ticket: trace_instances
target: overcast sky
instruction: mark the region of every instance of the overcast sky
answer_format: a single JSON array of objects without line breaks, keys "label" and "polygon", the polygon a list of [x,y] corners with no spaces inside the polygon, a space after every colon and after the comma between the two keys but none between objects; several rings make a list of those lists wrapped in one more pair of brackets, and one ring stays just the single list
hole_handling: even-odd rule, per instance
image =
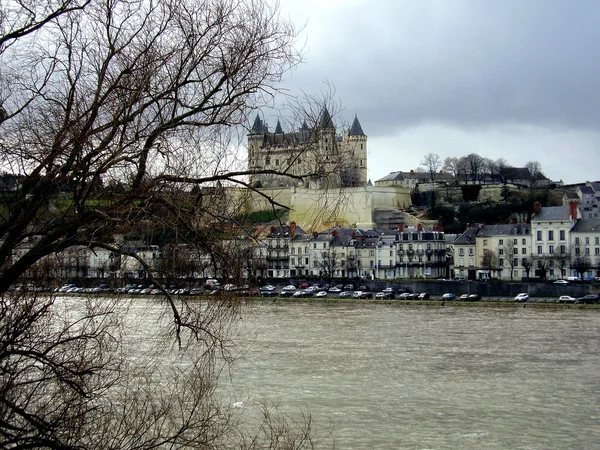
[{"label": "overcast sky", "polygon": [[352,0],[281,0],[281,15],[304,27],[298,44],[305,47],[304,63],[286,78],[284,85],[294,93],[317,93],[326,90],[325,81],[335,86],[335,96],[344,108],[337,121],[351,122],[356,113],[368,138],[369,154],[369,177],[373,182],[393,171],[417,169],[426,153],[437,153],[441,158],[465,156],[472,152],[491,159],[505,158],[512,166],[523,167],[528,161],[539,161],[547,178],[573,183],[600,179],[600,0],[471,0],[467,1],[393,0],[364,1]]}]

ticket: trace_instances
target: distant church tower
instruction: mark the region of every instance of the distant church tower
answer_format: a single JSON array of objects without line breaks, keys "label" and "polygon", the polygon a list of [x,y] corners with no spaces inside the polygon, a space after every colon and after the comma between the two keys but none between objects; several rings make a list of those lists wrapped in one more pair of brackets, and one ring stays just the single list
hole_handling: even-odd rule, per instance
[{"label": "distant church tower", "polygon": [[[263,122],[258,114],[248,135],[248,167],[250,171],[271,170],[293,175],[316,174],[306,179],[296,181],[284,175],[264,174],[254,174],[250,179],[251,186],[264,188],[287,186],[300,183],[309,188],[314,189],[367,186],[367,138],[356,115],[350,128],[339,135],[328,109],[324,106],[314,128],[307,127],[306,122],[296,131],[285,133],[279,119],[274,132],[269,132],[267,124]],[[326,174],[319,178],[319,173]]]}]

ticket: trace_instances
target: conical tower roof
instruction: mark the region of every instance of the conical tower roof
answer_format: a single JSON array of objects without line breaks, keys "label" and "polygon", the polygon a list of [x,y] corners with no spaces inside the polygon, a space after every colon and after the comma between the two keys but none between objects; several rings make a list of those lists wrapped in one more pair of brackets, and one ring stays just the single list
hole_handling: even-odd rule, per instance
[{"label": "conical tower roof", "polygon": [[275,131],[276,134],[283,134],[283,130],[281,124],[280,125],[280,120],[278,119]]},{"label": "conical tower roof", "polygon": [[365,135],[356,114],[355,117],[351,127],[349,131],[349,135],[354,136],[365,136]]},{"label": "conical tower roof", "polygon": [[256,133],[263,133],[264,131],[264,125],[258,113],[257,114],[254,123],[252,127],[251,132]]},{"label": "conical tower roof", "polygon": [[332,119],[330,114],[328,111],[326,106],[324,106],[321,115],[319,123],[319,128],[326,129],[335,129],[335,126]]}]

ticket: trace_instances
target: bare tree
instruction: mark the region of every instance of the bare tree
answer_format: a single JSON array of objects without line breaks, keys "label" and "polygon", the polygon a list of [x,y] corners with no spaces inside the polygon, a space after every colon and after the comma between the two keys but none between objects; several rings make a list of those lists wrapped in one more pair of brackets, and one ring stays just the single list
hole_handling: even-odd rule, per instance
[{"label": "bare tree", "polygon": [[321,258],[317,262],[317,267],[319,270],[321,276],[328,281],[330,285],[336,271],[340,266],[340,262],[338,259],[338,255],[336,249],[331,251],[323,252]]},{"label": "bare tree", "polygon": [[468,161],[467,157],[462,157],[458,159],[457,164],[457,172],[459,176],[459,178],[463,180],[465,184],[469,182],[471,172],[470,171],[469,161]]},{"label": "bare tree", "polygon": [[454,157],[448,157],[444,160],[442,168],[446,173],[451,174],[454,178],[456,183],[458,180],[458,178],[460,174],[459,165],[458,161],[459,162],[458,158]]},{"label": "bare tree", "polygon": [[498,258],[497,254],[493,251],[489,251],[483,255],[481,261],[481,269],[487,271],[489,280],[492,278],[492,272],[497,271],[499,267],[498,264]]},{"label": "bare tree", "polygon": [[125,302],[80,300],[74,304],[30,291],[9,292],[28,270],[52,254],[81,246],[98,249],[137,259],[153,280],[153,270],[134,252],[128,251],[122,240],[146,226],[180,231],[180,241],[212,255],[225,251],[213,224],[234,225],[241,200],[227,197],[224,188],[231,184],[247,188],[247,177],[255,172],[243,168],[233,149],[234,137],[229,131],[249,124],[248,111],[271,101],[281,77],[301,59],[294,49],[295,27],[279,18],[277,9],[262,1],[170,0],[155,2],[143,0],[26,0],[1,4],[0,56],[3,69],[0,75],[0,161],[18,179],[18,188],[0,197],[0,361],[2,398],[0,428],[4,447],[13,448],[215,448],[223,445],[233,423],[214,395],[218,378],[217,357],[230,361],[228,332],[239,314],[238,304],[230,297],[190,303],[164,292],[162,306],[172,319],[152,322],[161,356],[169,355],[164,338],[170,331],[177,356],[186,360],[186,369],[167,375],[155,365],[135,366],[125,335],[131,331]]},{"label": "bare tree", "polygon": [[578,274],[579,278],[583,279],[586,273],[594,267],[590,258],[586,255],[582,254],[582,247],[575,245],[577,246],[573,246],[570,264],[571,269],[575,271]]},{"label": "bare tree", "polygon": [[514,243],[514,240],[511,238],[506,238],[504,244],[502,248],[504,255],[504,259],[509,267],[510,273],[510,280],[513,281],[514,273],[514,269],[517,264],[518,253],[516,252],[517,248]]},{"label": "bare tree", "polygon": [[533,268],[534,264],[533,259],[529,256],[525,258],[522,258],[521,264],[524,268],[526,275],[527,278],[530,278],[531,269]]},{"label": "bare tree", "polygon": [[528,171],[529,175],[530,187],[535,187],[538,182],[543,175],[541,168],[541,164],[537,161],[530,161],[525,166]]},{"label": "bare tree", "polygon": [[476,183],[481,181],[484,175],[485,171],[485,162],[483,158],[477,154],[472,153],[466,156],[466,161],[468,169],[469,178],[471,179],[472,183]]},{"label": "bare tree", "polygon": [[435,182],[435,177],[437,173],[442,166],[442,162],[440,156],[437,154],[431,153],[427,153],[419,164],[423,165],[430,175],[430,180],[432,183]]}]

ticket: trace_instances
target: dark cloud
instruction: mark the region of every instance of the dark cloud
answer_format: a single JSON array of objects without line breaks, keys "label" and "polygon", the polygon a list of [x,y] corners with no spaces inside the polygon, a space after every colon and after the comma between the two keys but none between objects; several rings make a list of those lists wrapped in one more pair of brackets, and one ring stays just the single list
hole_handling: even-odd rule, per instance
[{"label": "dark cloud", "polygon": [[[347,120],[357,112],[369,137],[383,138],[400,134],[405,130],[432,124],[474,132],[493,129],[504,129],[510,125],[531,126],[539,132],[545,129],[550,133],[579,131],[587,133],[599,131],[600,123],[600,61],[596,47],[600,41],[600,2],[584,0],[573,2],[561,0],[413,1],[329,2],[323,7],[319,2],[298,4],[291,0],[282,2],[282,12],[296,21],[308,20],[305,31],[307,47],[306,61],[286,82],[287,88],[315,93],[323,89],[323,81],[328,80],[336,87],[336,94],[347,108],[343,114]],[[427,147],[435,147],[435,135]],[[529,136],[519,134],[524,144]]]}]

